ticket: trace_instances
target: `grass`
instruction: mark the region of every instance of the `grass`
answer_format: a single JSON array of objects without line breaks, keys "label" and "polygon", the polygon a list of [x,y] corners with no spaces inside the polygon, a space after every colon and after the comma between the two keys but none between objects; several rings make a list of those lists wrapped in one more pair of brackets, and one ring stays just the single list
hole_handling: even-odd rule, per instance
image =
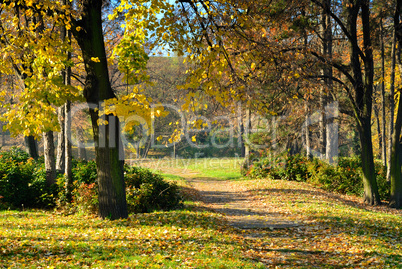
[{"label": "grass", "polygon": [[158,172],[168,177],[173,178],[172,171],[182,175],[185,174],[192,174],[198,177],[207,177],[225,180],[238,180],[242,178],[240,171],[240,169],[243,158],[200,158],[196,159],[153,159],[141,160],[137,162],[133,162],[137,165],[149,168],[154,171]]},{"label": "grass", "polygon": [[195,212],[183,210],[168,212],[156,212],[149,214],[141,214],[133,215],[127,220],[112,221],[102,220],[92,216],[75,215],[67,216],[59,215],[49,212],[41,212],[29,211],[25,212],[9,211],[0,212],[0,268],[120,268],[241,268],[262,268],[262,264],[250,259],[245,259],[242,254],[242,245],[239,237],[231,232],[216,214],[205,212]]},{"label": "grass", "polygon": [[[372,207],[361,204],[361,198],[328,193],[305,183],[265,179],[233,181],[238,188],[246,191],[249,203],[255,208],[262,209],[272,215],[289,219],[303,224],[297,227],[282,229],[254,230],[236,230],[227,225],[220,214],[205,211],[195,198],[185,209],[172,211],[130,215],[129,219],[116,221],[102,220],[94,216],[78,215],[61,215],[54,212],[38,211],[0,211],[0,268],[204,268],[402,268],[402,211],[390,209],[386,207]],[[164,160],[156,170],[165,171],[165,176],[185,187],[184,170],[199,177],[214,177],[219,179],[240,178],[234,168],[236,159],[206,161],[202,159],[181,161],[179,166],[167,166],[171,160]],[[188,192],[194,191],[187,187]]]},{"label": "grass", "polygon": [[260,204],[269,212],[283,216],[288,219],[303,223],[300,227],[288,229],[278,229],[271,231],[262,231],[261,240],[250,240],[246,242],[250,250],[246,256],[257,259],[269,261],[269,263],[279,267],[299,268],[324,267],[331,268],[402,268],[402,210],[396,210],[385,207],[372,207],[361,204],[361,198],[334,194],[317,189],[305,183],[266,179],[239,182],[255,197],[256,207]]}]

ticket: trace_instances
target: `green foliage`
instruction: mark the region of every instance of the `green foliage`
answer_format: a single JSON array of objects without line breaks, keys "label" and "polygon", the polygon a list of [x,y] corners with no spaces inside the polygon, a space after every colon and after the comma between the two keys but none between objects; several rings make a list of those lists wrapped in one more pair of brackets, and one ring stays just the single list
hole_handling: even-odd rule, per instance
[{"label": "green foliage", "polygon": [[[260,178],[269,177],[273,179],[279,179],[293,181],[299,181],[308,182],[323,189],[343,194],[350,194],[362,196],[364,192],[362,177],[361,160],[357,157],[340,157],[338,160],[338,165],[334,166],[327,163],[316,158],[308,159],[304,156],[299,154],[294,155],[284,154],[276,157],[264,156],[269,154],[263,152],[263,156],[259,158],[252,156],[244,163],[242,171],[244,175],[253,178]],[[375,162],[375,169],[380,196],[382,200],[389,200],[389,185],[386,180],[386,170],[380,162]]]},{"label": "green foliage", "polygon": [[12,148],[10,151],[2,152],[0,156],[0,208],[43,208],[55,206],[54,203],[57,191],[56,186],[49,187],[46,185],[44,165],[40,161],[36,161],[31,158],[30,159],[28,154],[19,148]]},{"label": "green foliage", "polygon": [[[172,183],[165,182],[161,175],[155,174],[144,168],[125,166],[126,196],[130,213],[141,213],[150,212],[156,210],[169,210],[177,207],[181,204],[181,199],[178,186]],[[71,208],[80,212],[95,213],[98,209],[98,190],[96,164],[94,161],[80,161],[74,161],[73,174],[74,185],[73,188],[73,200]],[[64,186],[64,179],[59,182],[59,186]]]},{"label": "green foliage", "polygon": [[73,177],[73,181],[77,181],[79,183],[83,183],[88,184],[95,183],[97,179],[96,163],[95,161],[75,160],[74,158],[73,163],[72,171]]},{"label": "green foliage", "polygon": [[74,188],[72,194],[73,200],[71,205],[79,212],[86,213],[91,213],[95,214],[98,210],[98,204],[99,206],[98,197],[98,186],[95,182],[91,183],[86,183],[74,181]]},{"label": "green foliage", "polygon": [[181,202],[181,197],[179,193],[179,189],[176,184],[165,181],[161,175],[155,174],[148,170],[143,168],[126,166],[126,176],[125,174],[127,200],[129,212],[140,213],[150,212],[156,210],[167,210],[175,208],[179,206]]}]

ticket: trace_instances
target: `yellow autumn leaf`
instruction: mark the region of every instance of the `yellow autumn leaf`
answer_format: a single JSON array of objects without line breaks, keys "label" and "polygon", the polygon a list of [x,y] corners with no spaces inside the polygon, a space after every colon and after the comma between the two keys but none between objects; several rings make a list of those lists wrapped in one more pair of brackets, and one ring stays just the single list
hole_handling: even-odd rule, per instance
[{"label": "yellow autumn leaf", "polygon": [[97,57],[91,57],[91,61],[96,62],[100,62],[99,58]]}]

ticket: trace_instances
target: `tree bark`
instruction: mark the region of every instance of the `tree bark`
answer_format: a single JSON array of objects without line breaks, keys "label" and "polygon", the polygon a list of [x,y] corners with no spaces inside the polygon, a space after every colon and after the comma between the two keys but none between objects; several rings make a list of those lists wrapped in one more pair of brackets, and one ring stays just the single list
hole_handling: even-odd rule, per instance
[{"label": "tree bark", "polygon": [[383,22],[381,19],[380,24],[380,32],[381,34],[380,39],[381,45],[380,43],[381,49],[381,101],[382,105],[381,110],[381,116],[382,120],[381,129],[382,129],[381,134],[382,132],[381,140],[382,146],[381,148],[383,165],[387,167],[387,155],[386,134],[386,113],[385,108],[386,104],[385,87],[385,58],[384,39],[384,35]]},{"label": "tree bark", "polygon": [[364,69],[364,80],[362,74],[362,69],[360,65],[358,54],[355,48],[355,44],[358,44],[356,26],[358,21],[354,20],[352,27],[354,38],[352,46],[353,50],[351,60],[357,84],[355,87],[358,110],[358,125],[360,134],[361,148],[361,155],[363,175],[364,191],[364,201],[369,204],[374,205],[381,204],[374,168],[374,161],[372,141],[371,123],[374,68],[370,30],[370,0],[365,0],[361,2],[361,16],[363,28],[363,47],[362,51],[366,54],[363,59]]},{"label": "tree bark", "polygon": [[238,145],[240,148],[240,155],[241,157],[245,157],[245,150],[246,152],[244,140],[245,130],[243,120],[243,113],[242,109],[241,102],[238,102],[238,116],[239,128]]},{"label": "tree bark", "polygon": [[[102,20],[101,13],[102,1],[90,0],[84,0],[82,3],[82,13],[81,20],[77,21],[72,29],[74,35],[81,49],[85,66],[86,74],[84,93],[86,100],[90,105],[90,113],[94,137],[99,190],[99,213],[100,217],[113,219],[128,218],[123,170],[124,161],[119,160],[120,131],[118,118],[111,115],[107,115],[99,116],[98,109],[101,109],[100,103],[107,99],[116,97],[111,87],[109,79],[107,62],[102,29]],[[100,119],[109,123],[106,125],[97,125]],[[79,25],[83,30],[77,31]],[[94,58],[98,60],[93,61]]]},{"label": "tree bark", "polygon": [[24,137],[25,141],[25,144],[28,151],[28,154],[34,159],[38,159],[39,157],[38,149],[38,145],[36,139],[32,136],[26,136],[28,137]]},{"label": "tree bark", "polygon": [[77,129],[77,133],[78,149],[78,158],[84,160],[88,159],[87,158],[86,150],[85,145],[84,137],[84,133],[82,128],[78,127]]},{"label": "tree bark", "polygon": [[[333,87],[333,69],[331,65],[325,65],[323,70],[325,79],[324,78],[326,92],[325,93],[325,122],[325,140],[324,149],[325,157],[328,163],[333,164],[336,162],[336,158],[338,155],[338,125],[336,122],[337,111],[338,107],[333,103],[334,101],[332,97]],[[332,61],[333,47],[333,41],[332,26],[331,17],[323,11],[323,29],[324,33],[323,48],[323,53],[326,58],[330,61]],[[331,5],[331,0],[324,0],[324,10],[330,9]]]},{"label": "tree bark", "polygon": [[309,100],[306,100],[305,103],[305,114],[306,112],[305,121],[305,125],[306,123],[305,130],[305,135],[306,152],[306,156],[309,160],[312,156],[311,150],[311,146],[310,142],[311,140],[310,125],[310,111]]},{"label": "tree bark", "polygon": [[400,139],[402,123],[402,98],[399,98],[397,115],[396,118],[395,128],[391,153],[390,172],[390,181],[391,185],[390,192],[390,201],[389,206],[396,208],[402,208],[402,179],[401,166]]},{"label": "tree bark", "polygon": [[245,150],[244,155],[247,160],[250,154],[250,148],[251,144],[250,139],[251,127],[251,112],[250,108],[246,108],[246,119],[245,136],[246,138],[244,139],[248,142],[246,143],[245,144]]},{"label": "tree bark", "polygon": [[379,141],[378,145],[378,149],[380,153],[380,158],[384,157],[383,156],[383,152],[382,151],[383,147],[382,142],[382,136],[383,138],[382,132],[380,120],[379,110],[377,106],[375,104],[373,108],[374,110],[374,114],[375,120],[377,124],[377,128],[378,140]]},{"label": "tree bark", "polygon": [[[67,201],[71,202],[72,196],[73,185],[72,168],[72,154],[71,131],[71,112],[70,114],[71,106],[71,102],[67,101],[64,107],[65,111],[65,115],[66,115],[64,124],[65,124],[64,132],[65,140],[65,150],[64,148],[65,154],[65,168],[64,172],[65,178],[65,192]],[[69,73],[69,71],[67,71],[67,78],[66,82],[69,86],[70,82],[70,79],[71,69]]]},{"label": "tree bark", "polygon": [[[393,141],[391,153],[390,172],[390,182],[391,186],[390,195],[390,207],[401,208],[402,206],[402,183],[401,162],[400,139],[402,124],[402,98],[399,98],[398,105],[398,109],[396,119],[394,132],[393,137]],[[394,23],[396,40],[398,45],[397,55],[398,65],[400,70],[402,70],[402,57],[401,53],[402,37],[402,25],[400,21],[402,9],[402,0],[398,0],[394,16]]]},{"label": "tree bark", "polygon": [[[394,30],[392,42],[391,55],[391,63],[390,86],[390,94],[389,115],[390,113],[389,120],[388,145],[388,156],[391,156],[392,153],[393,141],[394,123],[395,103],[395,99],[394,101],[395,93],[395,83],[396,61],[396,36],[395,29],[399,21],[395,21],[396,19],[394,21]],[[388,159],[387,172],[387,181],[390,181],[391,177],[391,157]]]},{"label": "tree bark", "polygon": [[49,187],[55,183],[56,175],[55,155],[55,151],[54,140],[53,131],[50,131],[43,134],[44,144],[44,157],[45,161],[46,179],[46,183]]},{"label": "tree bark", "polygon": [[58,133],[57,146],[56,168],[56,172],[60,174],[64,172],[65,168],[65,109],[64,105],[58,108],[58,116],[60,128],[60,132]]}]

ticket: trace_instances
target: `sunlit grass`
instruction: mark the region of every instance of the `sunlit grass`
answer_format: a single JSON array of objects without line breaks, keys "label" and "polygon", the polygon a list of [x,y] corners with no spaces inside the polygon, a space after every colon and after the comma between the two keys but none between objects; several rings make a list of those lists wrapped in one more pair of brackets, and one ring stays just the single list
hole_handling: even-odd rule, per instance
[{"label": "sunlit grass", "polygon": [[207,177],[225,180],[236,180],[242,178],[240,171],[241,165],[243,161],[243,158],[199,158],[197,159],[150,159],[133,162],[134,165],[150,168],[154,171],[164,174],[173,174],[173,172],[179,172],[182,174],[187,174],[198,177]]},{"label": "sunlit grass", "polygon": [[[317,266],[326,267],[381,268],[402,268],[402,211],[390,210],[385,207],[368,207],[360,203],[359,198],[332,194],[315,188],[305,183],[265,179],[239,182],[243,185],[247,185],[249,192],[256,196],[256,201],[266,208],[267,212],[272,212],[302,224],[297,228],[271,231],[266,233],[267,237],[257,243],[259,245],[270,244],[269,251],[260,251],[254,254],[261,258],[270,259],[272,263],[285,267],[313,267]],[[250,248],[256,247],[252,242]]]},{"label": "sunlit grass", "polygon": [[178,211],[131,215],[130,219],[114,221],[102,220],[95,217],[79,215],[64,216],[46,212],[28,212],[6,211],[0,212],[0,239],[1,267],[10,268],[47,268],[52,266],[59,268],[80,268],[84,267],[99,268],[113,267],[146,268],[255,268],[263,266],[252,260],[242,258],[242,244],[238,237],[230,232],[218,216],[212,213],[182,210]]}]

